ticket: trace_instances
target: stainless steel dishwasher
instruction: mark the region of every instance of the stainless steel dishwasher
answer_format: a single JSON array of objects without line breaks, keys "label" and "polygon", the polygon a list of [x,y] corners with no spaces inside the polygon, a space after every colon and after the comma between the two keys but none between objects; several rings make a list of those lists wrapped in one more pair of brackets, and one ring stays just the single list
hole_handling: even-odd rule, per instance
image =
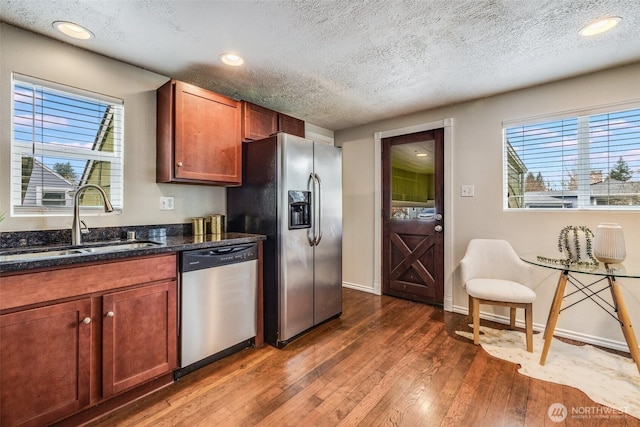
[{"label": "stainless steel dishwasher", "polygon": [[257,329],[257,243],[250,243],[203,250],[186,251],[181,253],[180,260],[181,284],[180,309],[180,368],[174,373],[176,378],[241,349],[253,345]]}]

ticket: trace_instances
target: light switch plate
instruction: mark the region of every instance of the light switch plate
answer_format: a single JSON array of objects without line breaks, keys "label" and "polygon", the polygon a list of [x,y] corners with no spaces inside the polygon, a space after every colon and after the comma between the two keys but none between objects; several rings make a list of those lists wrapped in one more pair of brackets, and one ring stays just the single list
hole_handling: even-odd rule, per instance
[{"label": "light switch plate", "polygon": [[160,210],[173,210],[174,208],[174,197],[160,197]]},{"label": "light switch plate", "polygon": [[461,197],[474,197],[474,185],[462,185],[461,188]]}]

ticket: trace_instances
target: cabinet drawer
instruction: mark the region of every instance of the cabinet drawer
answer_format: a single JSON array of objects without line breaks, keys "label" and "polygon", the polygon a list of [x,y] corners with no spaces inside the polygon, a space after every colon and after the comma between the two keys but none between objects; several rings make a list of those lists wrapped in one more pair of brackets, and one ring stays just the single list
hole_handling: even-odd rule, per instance
[{"label": "cabinet drawer", "polygon": [[13,308],[50,301],[130,286],[137,284],[177,278],[177,262],[175,253],[146,257],[138,257],[130,259],[64,268],[4,276],[0,282],[0,310]]}]

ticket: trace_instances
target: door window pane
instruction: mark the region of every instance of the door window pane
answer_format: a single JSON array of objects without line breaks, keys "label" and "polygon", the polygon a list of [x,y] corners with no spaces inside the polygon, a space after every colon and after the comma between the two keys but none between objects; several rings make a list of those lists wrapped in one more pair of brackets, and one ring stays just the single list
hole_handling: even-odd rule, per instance
[{"label": "door window pane", "polygon": [[434,151],[434,140],[394,145],[391,149],[391,182],[392,202],[391,215],[392,219],[432,219],[434,212],[435,184]]}]

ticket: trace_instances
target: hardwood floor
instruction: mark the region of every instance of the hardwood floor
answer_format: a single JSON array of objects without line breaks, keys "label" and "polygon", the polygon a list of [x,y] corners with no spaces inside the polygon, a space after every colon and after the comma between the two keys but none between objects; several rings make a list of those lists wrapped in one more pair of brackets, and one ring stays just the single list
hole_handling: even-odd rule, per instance
[{"label": "hardwood floor", "polygon": [[[563,423],[552,422],[546,413],[551,404],[559,402],[568,407],[600,407],[577,389],[532,379],[517,373],[517,365],[488,356],[481,348],[456,335],[454,330],[470,330],[468,317],[418,303],[344,289],[343,317],[324,324],[279,350],[267,345],[259,349],[246,349],[181,378],[178,382],[91,425],[98,426],[437,426],[640,426],[640,421],[626,414],[611,420],[567,418]],[[482,321],[484,325],[504,326]]]}]

